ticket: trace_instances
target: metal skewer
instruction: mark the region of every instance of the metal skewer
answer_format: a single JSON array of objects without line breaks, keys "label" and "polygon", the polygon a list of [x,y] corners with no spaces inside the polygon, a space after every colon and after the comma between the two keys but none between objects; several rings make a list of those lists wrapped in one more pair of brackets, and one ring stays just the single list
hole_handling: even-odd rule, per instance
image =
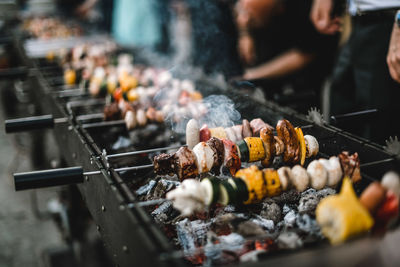
[{"label": "metal skewer", "polygon": [[[85,177],[102,174],[102,171],[94,171],[84,172],[82,167],[75,167],[54,169],[38,171],[19,173],[14,174],[15,191],[30,189],[64,185],[73,184],[83,183]],[[149,164],[147,165],[125,167],[114,169],[114,171],[119,172],[135,170],[148,169],[153,168],[153,164]]]},{"label": "metal skewer", "polygon": [[361,164],[360,163],[360,167],[365,167],[377,165],[382,163],[391,162],[395,160],[394,158],[386,158],[388,159],[379,160],[367,163]]}]

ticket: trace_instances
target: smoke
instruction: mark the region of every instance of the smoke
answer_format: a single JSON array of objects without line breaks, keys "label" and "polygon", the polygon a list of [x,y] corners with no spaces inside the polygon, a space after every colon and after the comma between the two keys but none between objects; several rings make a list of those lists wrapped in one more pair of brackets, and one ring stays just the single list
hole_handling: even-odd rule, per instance
[{"label": "smoke", "polygon": [[233,101],[227,97],[223,95],[211,95],[206,97],[203,101],[207,109],[207,113],[199,120],[201,124],[206,124],[210,127],[227,127],[234,126],[235,122],[240,121],[241,115],[235,108]]},{"label": "smoke", "polygon": [[[181,106],[175,105],[162,107],[167,115],[166,118],[166,122],[176,133],[184,134],[186,130],[186,125],[189,120],[193,118],[197,119],[199,121],[199,125],[207,124],[209,128],[218,127],[230,127],[240,120],[241,115],[235,108],[233,101],[224,95],[210,95],[202,100],[189,103],[187,106]],[[169,108],[168,112],[164,109]]]}]

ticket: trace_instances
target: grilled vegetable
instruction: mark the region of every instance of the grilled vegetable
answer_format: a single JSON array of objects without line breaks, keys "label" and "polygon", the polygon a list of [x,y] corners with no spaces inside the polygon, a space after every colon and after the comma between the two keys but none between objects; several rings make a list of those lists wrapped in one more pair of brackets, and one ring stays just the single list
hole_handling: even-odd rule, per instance
[{"label": "grilled vegetable", "polygon": [[247,145],[249,153],[249,162],[253,162],[258,161],[264,158],[265,158],[265,152],[263,143],[261,139],[260,138],[252,137],[246,137],[248,138],[244,138],[244,140]]},{"label": "grilled vegetable", "polygon": [[340,194],[332,196],[328,196],[319,203],[316,210],[316,218],[321,228],[323,234],[329,239],[332,244],[339,244],[352,237],[366,232],[372,228],[374,221],[366,208],[359,201],[353,189],[350,179],[347,177],[344,178]]},{"label": "grilled vegetable", "polygon": [[300,163],[303,167],[305,161],[306,155],[306,146],[304,137],[301,128],[296,127],[295,130],[299,141],[300,155]]},{"label": "grilled vegetable", "polygon": [[67,85],[72,85],[76,83],[76,74],[75,70],[71,69],[67,69],[64,73],[64,80]]},{"label": "grilled vegetable", "polygon": [[237,202],[237,196],[236,192],[237,192],[231,184],[227,181],[221,181],[220,186],[220,195],[218,201],[221,205],[236,204]]},{"label": "grilled vegetable", "polygon": [[201,184],[205,191],[207,197],[205,203],[210,206],[210,205],[214,204],[218,201],[220,194],[220,179],[212,176],[210,177],[204,178],[201,182]]},{"label": "grilled vegetable", "polygon": [[249,149],[247,144],[244,140],[237,142],[237,145],[239,156],[241,160],[241,161],[248,162],[249,158]]}]

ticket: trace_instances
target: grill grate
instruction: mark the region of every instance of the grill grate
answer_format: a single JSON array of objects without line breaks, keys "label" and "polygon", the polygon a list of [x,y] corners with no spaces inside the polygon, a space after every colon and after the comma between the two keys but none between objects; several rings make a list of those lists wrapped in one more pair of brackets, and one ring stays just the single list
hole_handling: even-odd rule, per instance
[{"label": "grill grate", "polygon": [[[69,118],[68,122],[55,126],[55,136],[69,165],[82,165],[86,171],[102,170],[102,174],[86,178],[79,188],[107,246],[121,266],[130,266],[133,262],[141,264],[174,266],[187,265],[186,254],[171,243],[167,231],[155,223],[150,213],[154,210],[154,206],[144,207],[128,204],[140,202],[140,197],[134,192],[156,176],[149,170],[143,170],[116,172],[114,170],[121,167],[150,164],[154,153],[150,152],[127,157],[109,158],[102,157],[104,149],[109,154],[170,146],[184,143],[183,136],[172,133],[166,125],[148,125],[144,128],[128,132],[122,122],[104,122],[102,117],[95,115],[103,112],[104,101],[100,99],[93,99],[86,93],[80,91],[77,86],[65,87],[62,81],[62,69],[56,65],[47,63],[44,59],[34,59],[32,64],[39,70],[39,76],[30,78],[33,86],[38,89],[33,91],[36,100],[43,110],[57,116]],[[330,126],[321,126],[314,124],[303,116],[287,108],[280,107],[271,102],[261,102],[247,94],[233,88],[223,89],[217,87],[206,80],[199,80],[196,85],[204,96],[215,94],[225,94],[236,104],[236,108],[246,119],[259,117],[271,125],[276,125],[278,120],[284,118],[299,126],[304,126],[303,132],[316,137],[320,145],[319,157],[327,158],[344,150],[359,153],[362,163],[374,163],[361,167],[363,181],[356,190],[360,193],[372,180],[379,180],[387,170],[399,170],[399,162],[394,156],[387,153],[377,145]],[[289,264],[295,261],[299,264],[318,265],[322,262],[317,260],[311,262],[305,255],[325,254],[331,257],[339,250],[318,242],[297,253],[290,253],[286,251],[279,251],[259,260],[254,266],[280,262]],[[368,244],[372,241],[365,237],[364,239],[350,242],[344,246],[347,250],[354,246],[357,249],[364,244]],[[265,236],[256,236],[254,240],[264,240]],[[334,259],[338,262],[344,259]]]}]

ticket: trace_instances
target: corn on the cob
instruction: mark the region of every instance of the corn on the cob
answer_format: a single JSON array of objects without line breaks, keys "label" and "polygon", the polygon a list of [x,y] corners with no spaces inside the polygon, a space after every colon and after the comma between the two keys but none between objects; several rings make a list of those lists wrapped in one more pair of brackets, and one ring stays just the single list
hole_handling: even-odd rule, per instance
[{"label": "corn on the cob", "polygon": [[247,137],[243,139],[246,143],[249,151],[249,162],[253,162],[258,161],[264,158],[265,158],[265,151],[263,143],[261,139],[262,138],[252,137]]}]

